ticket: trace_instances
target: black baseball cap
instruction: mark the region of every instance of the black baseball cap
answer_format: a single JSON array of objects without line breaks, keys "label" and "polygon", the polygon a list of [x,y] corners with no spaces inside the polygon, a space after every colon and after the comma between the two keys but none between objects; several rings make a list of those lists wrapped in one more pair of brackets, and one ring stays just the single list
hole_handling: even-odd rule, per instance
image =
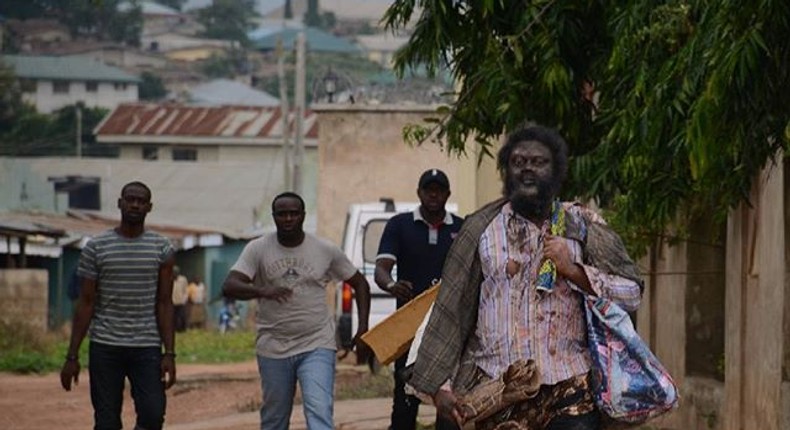
[{"label": "black baseball cap", "polygon": [[450,188],[449,180],[445,173],[438,169],[429,169],[424,172],[420,177],[418,184],[418,187],[421,189],[427,186],[432,183],[436,183],[448,189]]}]

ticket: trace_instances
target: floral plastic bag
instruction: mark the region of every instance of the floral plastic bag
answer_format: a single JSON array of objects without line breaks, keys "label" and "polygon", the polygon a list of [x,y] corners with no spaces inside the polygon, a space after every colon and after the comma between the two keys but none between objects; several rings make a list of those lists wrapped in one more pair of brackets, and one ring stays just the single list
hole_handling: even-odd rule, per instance
[{"label": "floral plastic bag", "polygon": [[604,298],[585,296],[584,303],[588,332],[588,339],[592,362],[593,387],[596,403],[602,413],[617,422],[633,424],[639,424],[666,412],[677,406],[679,397],[676,385],[667,371],[638,335],[628,314],[616,304]]}]

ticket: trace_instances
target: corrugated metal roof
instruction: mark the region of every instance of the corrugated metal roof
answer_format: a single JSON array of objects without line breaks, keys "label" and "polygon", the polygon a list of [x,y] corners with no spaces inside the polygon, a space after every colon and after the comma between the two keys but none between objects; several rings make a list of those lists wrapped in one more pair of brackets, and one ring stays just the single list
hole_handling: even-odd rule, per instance
[{"label": "corrugated metal roof", "polygon": [[[82,211],[69,211],[66,215],[47,213],[25,212],[10,212],[0,213],[0,237],[5,235],[14,236],[44,236],[54,238],[62,238],[60,244],[80,243],[84,237],[91,237],[119,225],[119,219]],[[222,232],[209,230],[202,228],[196,228],[146,223],[146,228],[169,238],[177,246],[182,247],[184,242],[190,238],[212,235],[224,236]]]},{"label": "corrugated metal roof", "polygon": [[222,105],[229,104],[251,106],[271,106],[275,107],[280,105],[280,101],[276,98],[268,93],[253,88],[243,83],[226,79],[217,79],[194,87],[189,90],[189,98],[192,103],[196,103],[210,105]]},{"label": "corrugated metal roof", "polygon": [[4,236],[21,237],[31,235],[39,235],[54,238],[58,238],[66,236],[66,232],[63,230],[54,228],[47,225],[41,225],[30,219],[6,219],[0,214],[0,236]]},{"label": "corrugated metal roof", "polygon": [[255,48],[268,51],[276,49],[278,39],[282,40],[284,49],[290,49],[295,46],[296,37],[299,32],[304,32],[308,51],[314,52],[353,53],[360,53],[363,51],[351,42],[347,40],[315,28],[308,27],[302,29],[288,28],[284,28],[257,39],[252,39],[252,44]]},{"label": "corrugated metal roof", "polygon": [[12,67],[16,76],[29,79],[70,80],[116,82],[140,82],[139,78],[125,72],[121,69],[103,64],[94,60],[82,57],[32,56],[12,55],[0,56],[0,60]]},{"label": "corrugated metal roof", "polygon": [[[152,1],[143,1],[139,3],[143,15],[175,16],[179,16],[182,14],[177,10],[172,8]],[[129,2],[123,2],[118,5],[118,10],[124,12],[131,10],[135,6]]]},{"label": "corrugated metal roof", "polygon": [[[247,138],[251,140],[282,139],[282,122],[281,109],[277,107],[253,106],[191,106],[179,104],[161,104],[129,103],[116,107],[95,130],[101,141],[101,136],[160,136],[234,138]],[[314,112],[306,110],[304,117],[304,138],[316,139],[318,135],[318,123]],[[296,120],[292,112],[289,121],[292,128]]]}]

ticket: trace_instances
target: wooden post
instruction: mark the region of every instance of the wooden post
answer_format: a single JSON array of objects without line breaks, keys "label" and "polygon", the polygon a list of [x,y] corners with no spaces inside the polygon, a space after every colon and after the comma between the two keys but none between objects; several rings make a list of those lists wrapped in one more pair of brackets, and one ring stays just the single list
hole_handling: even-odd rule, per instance
[{"label": "wooden post", "polygon": [[282,139],[285,158],[284,179],[285,190],[289,190],[293,189],[293,168],[294,158],[293,149],[290,144],[289,109],[287,86],[284,63],[285,63],[285,54],[282,39],[278,37],[276,50],[277,56],[277,65],[282,123]]}]

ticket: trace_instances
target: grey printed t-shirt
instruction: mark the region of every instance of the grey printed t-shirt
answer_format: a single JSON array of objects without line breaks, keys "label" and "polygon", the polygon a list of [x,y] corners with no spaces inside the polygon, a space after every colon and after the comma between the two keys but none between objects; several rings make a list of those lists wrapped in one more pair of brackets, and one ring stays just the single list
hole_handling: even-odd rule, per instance
[{"label": "grey printed t-shirt", "polygon": [[276,234],[272,233],[251,241],[244,249],[238,260],[231,269],[245,274],[253,280],[253,286],[259,288],[286,287],[294,292],[285,303],[259,298],[256,318],[257,332],[256,350],[259,355],[269,358],[285,358],[319,348],[336,349],[334,320],[330,314],[326,299],[326,285],[333,280],[346,280],[352,277],[357,270],[341,250],[329,241],[306,232],[303,243],[293,248],[284,247],[277,241]]}]

